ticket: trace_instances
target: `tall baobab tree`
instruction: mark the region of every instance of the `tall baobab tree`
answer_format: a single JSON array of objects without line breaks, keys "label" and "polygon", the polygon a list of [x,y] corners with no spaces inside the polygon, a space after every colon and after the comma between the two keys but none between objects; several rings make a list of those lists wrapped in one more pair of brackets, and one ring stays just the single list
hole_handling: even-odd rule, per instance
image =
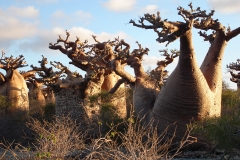
[{"label": "tall baobab tree", "polygon": [[6,111],[6,115],[12,118],[17,119],[27,118],[28,116],[29,109],[28,90],[26,83],[23,76],[19,73],[18,68],[24,67],[27,66],[25,61],[23,55],[19,55],[21,56],[15,58],[12,56],[8,57],[4,57],[5,53],[3,52],[2,51],[2,56],[0,60],[0,68],[6,71],[6,75],[0,74],[0,93],[1,95],[6,97],[8,104],[5,109]]},{"label": "tall baobab tree", "polygon": [[[171,74],[161,91],[157,96],[155,101],[152,104],[143,106],[139,105],[134,108],[142,108],[142,110],[149,110],[146,112],[146,117],[153,118],[158,121],[160,131],[164,129],[169,125],[176,122],[177,128],[179,135],[184,132],[185,132],[186,126],[192,119],[202,119],[206,117],[221,116],[221,103],[222,81],[222,59],[227,42],[229,41],[240,33],[240,27],[233,30],[227,29],[216,19],[215,21],[212,17],[215,11],[211,10],[209,14],[205,10],[201,10],[200,7],[194,9],[191,3],[189,4],[190,10],[187,10],[179,6],[177,9],[179,15],[183,18],[183,22],[178,21],[174,22],[163,19],[160,15],[160,11],[155,14],[145,14],[142,18],[141,16],[138,24],[133,20],[129,20],[131,24],[136,27],[153,30],[157,33],[158,37],[156,41],[160,43],[166,43],[166,45],[173,42],[178,39],[180,39],[180,54],[178,63],[175,69]],[[206,31],[211,30],[214,32],[208,36],[206,32],[199,31],[199,34],[211,43],[205,58],[200,67],[198,66],[192,40],[192,28],[200,29]],[[139,96],[136,100],[141,99]]]}]

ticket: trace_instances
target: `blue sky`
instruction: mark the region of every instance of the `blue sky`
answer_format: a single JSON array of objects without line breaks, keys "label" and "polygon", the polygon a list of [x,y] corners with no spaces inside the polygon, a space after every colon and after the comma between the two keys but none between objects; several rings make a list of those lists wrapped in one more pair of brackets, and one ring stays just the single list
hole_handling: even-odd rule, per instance
[{"label": "blue sky", "polygon": [[[64,55],[58,51],[48,49],[48,44],[51,42],[55,43],[59,35],[65,36],[65,30],[69,31],[71,35],[70,39],[75,40],[77,35],[83,42],[86,38],[90,44],[94,42],[90,35],[96,35],[100,41],[112,40],[118,36],[130,44],[132,49],[137,48],[136,40],[144,46],[150,49],[149,55],[144,57],[144,66],[147,70],[149,67],[154,68],[157,60],[163,59],[157,50],[166,49],[165,44],[160,44],[156,42],[157,35],[153,31],[137,28],[128,23],[130,19],[138,20],[138,16],[143,16],[144,13],[155,13],[159,10],[162,18],[174,21],[183,21],[182,17],[178,15],[177,7],[181,6],[187,9],[189,3],[192,2],[194,7],[200,7],[205,10],[209,11],[215,9],[215,13],[214,18],[218,19],[225,26],[230,26],[232,30],[240,26],[239,18],[240,14],[240,0],[160,0],[0,0],[0,49],[5,51],[7,56],[11,55],[16,56],[23,54],[28,64],[38,65],[37,61],[41,59],[41,55],[47,57],[49,61],[59,61],[66,65],[73,71],[78,70],[81,74],[81,71],[75,67],[68,64],[70,60]],[[223,79],[230,84],[232,88],[236,89],[236,84],[229,81],[230,75],[227,71],[226,65],[240,58],[240,35],[229,41],[226,48],[223,63]],[[209,43],[202,40],[204,39],[197,34],[198,30],[194,30],[193,38],[195,50],[199,64],[200,66],[209,47]],[[179,49],[179,40],[168,45],[168,49]],[[171,72],[175,68],[177,60],[166,68]],[[128,68],[127,70],[133,74],[132,70]],[[26,70],[30,67],[28,67],[20,70]]]}]

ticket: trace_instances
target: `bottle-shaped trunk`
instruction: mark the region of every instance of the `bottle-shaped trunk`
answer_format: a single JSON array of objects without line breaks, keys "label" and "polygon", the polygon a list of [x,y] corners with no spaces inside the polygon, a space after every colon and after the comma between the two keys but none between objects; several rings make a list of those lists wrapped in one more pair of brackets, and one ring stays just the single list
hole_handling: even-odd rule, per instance
[{"label": "bottle-shaped trunk", "polygon": [[[198,66],[192,43],[192,34],[190,29],[180,39],[180,53],[178,65],[168,79],[157,98],[154,107],[152,111],[152,116],[157,120],[159,124],[163,124],[160,126],[160,130],[164,130],[168,125],[175,123],[177,124],[178,133],[180,136],[183,135],[186,129],[186,125],[190,123],[191,120],[195,119],[200,119],[206,117],[211,116],[211,107],[218,105],[215,101],[215,93],[210,89],[208,84],[202,72]],[[220,105],[216,107],[221,107]]]},{"label": "bottle-shaped trunk", "polygon": [[5,96],[7,97],[8,103],[9,104],[6,110],[7,116],[8,116],[15,119],[23,119],[28,118],[29,108],[28,89],[25,81],[21,74],[16,70],[12,70],[13,74],[11,78],[5,85],[7,87],[2,87],[5,88],[4,95]]}]

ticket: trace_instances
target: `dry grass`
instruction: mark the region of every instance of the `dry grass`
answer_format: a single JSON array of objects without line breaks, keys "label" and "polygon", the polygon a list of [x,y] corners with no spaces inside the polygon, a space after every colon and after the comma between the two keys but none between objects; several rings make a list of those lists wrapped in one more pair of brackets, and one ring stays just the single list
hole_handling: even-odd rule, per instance
[{"label": "dry grass", "polygon": [[79,125],[74,122],[74,121],[67,117],[56,117],[54,121],[52,122],[44,121],[42,122],[38,120],[34,119],[33,118],[31,123],[28,123],[28,126],[36,133],[35,137],[36,141],[34,145],[35,150],[37,158],[63,158],[70,155],[72,153],[71,152],[83,149],[85,145],[84,144],[84,134],[80,132],[78,127]]},{"label": "dry grass", "polygon": [[144,126],[141,125],[141,121],[137,121],[132,117],[124,122],[125,130],[124,132],[119,132],[117,128],[122,124],[113,125],[110,130],[106,134],[94,139],[91,139],[90,143],[85,143],[85,134],[81,132],[76,123],[67,117],[56,117],[54,121],[50,122],[46,121],[40,121],[36,119],[32,119],[28,125],[35,133],[35,143],[31,148],[18,145],[13,146],[13,143],[1,143],[1,148],[3,152],[0,152],[0,156],[3,160],[10,156],[13,159],[82,159],[86,160],[95,159],[127,159],[147,159],[157,159],[164,158],[171,159],[179,153],[181,148],[188,144],[193,142],[190,135],[191,128],[188,130],[177,148],[171,148],[174,136],[172,137],[167,137],[167,129],[160,135],[157,134],[157,128],[153,127],[152,122]]},{"label": "dry grass", "polygon": [[3,160],[15,160],[13,159],[18,160],[30,160],[35,159],[35,157],[34,153],[30,151],[30,148],[27,148],[23,146],[20,144],[15,144],[14,142],[10,143],[9,143],[5,141],[4,143],[0,143],[0,159]]},{"label": "dry grass", "polygon": [[[181,149],[189,144],[195,142],[195,139],[192,137],[190,135],[192,128],[191,126],[189,127],[181,141],[178,144],[178,146],[172,147],[175,135],[171,136],[173,137],[168,137],[167,132],[168,132],[168,128],[160,135],[158,135],[157,129],[158,128],[154,127],[152,120],[148,125],[142,126],[141,121],[135,121],[132,116],[131,118],[124,122],[126,128],[125,132],[118,132],[117,129],[118,125],[112,127],[110,131],[103,137],[94,140],[87,150],[86,155],[83,159],[89,160],[92,159],[117,159],[121,160],[125,159],[127,160],[131,159],[148,160],[152,160],[164,158],[171,159],[180,153]],[[117,143],[120,141],[122,143]]]}]

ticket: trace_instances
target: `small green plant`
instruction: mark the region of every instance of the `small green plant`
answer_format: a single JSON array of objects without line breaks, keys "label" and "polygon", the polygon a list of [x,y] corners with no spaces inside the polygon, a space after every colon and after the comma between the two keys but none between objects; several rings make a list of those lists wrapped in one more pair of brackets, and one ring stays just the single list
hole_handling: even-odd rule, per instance
[{"label": "small green plant", "polygon": [[10,103],[7,101],[7,97],[5,96],[0,95],[0,113],[3,113],[1,112],[5,113],[8,107],[9,108],[10,107]]},{"label": "small green plant", "polygon": [[44,152],[46,153],[38,153],[37,152],[36,157],[40,159],[50,158],[51,156],[52,155],[48,152]]},{"label": "small green plant", "polygon": [[99,96],[98,95],[98,94],[94,95],[88,97],[90,101],[90,103],[96,102],[97,101]]}]

